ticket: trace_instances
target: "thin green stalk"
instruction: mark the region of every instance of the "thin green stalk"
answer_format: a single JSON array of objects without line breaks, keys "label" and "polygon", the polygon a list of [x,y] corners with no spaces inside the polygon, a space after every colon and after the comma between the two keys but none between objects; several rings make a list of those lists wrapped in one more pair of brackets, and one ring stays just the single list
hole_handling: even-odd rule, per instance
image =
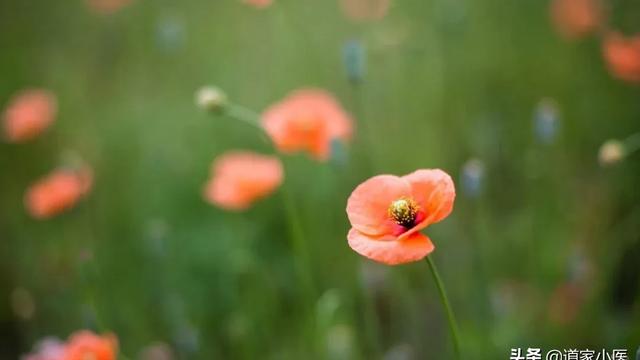
[{"label": "thin green stalk", "polygon": [[[295,260],[298,274],[299,273],[304,298],[311,304],[314,300],[316,296],[311,273],[305,264],[310,264],[309,260],[309,256],[298,212],[295,208],[294,202],[286,183],[282,190],[284,206],[288,221],[293,250],[297,255]],[[243,122],[251,126],[258,128],[263,138],[272,148],[275,154],[284,162],[282,158],[275,148],[273,143],[260,123],[260,114],[246,107],[230,102],[224,106],[224,114],[235,119]]]},{"label": "thin green stalk", "polygon": [[271,140],[260,123],[260,114],[259,114],[252,110],[243,106],[234,103],[230,103],[224,106],[224,114],[230,117],[243,122],[249,125],[258,129],[260,133],[261,138],[264,142],[273,147],[273,144]]},{"label": "thin green stalk", "polygon": [[[366,287],[361,283],[360,289],[362,296],[362,301],[364,305],[365,335],[370,349],[377,358],[381,352],[379,340],[380,332],[380,323],[375,306],[375,298],[368,293]],[[352,97],[354,109],[354,113],[360,121],[361,127],[365,128],[364,141],[370,155],[374,150],[372,134],[368,121],[364,121],[364,109],[362,105],[362,91],[361,84],[357,83],[351,83]],[[373,163],[374,156],[366,156],[365,159],[370,170],[377,170]]]},{"label": "thin green stalk", "polygon": [[230,103],[224,106],[224,113],[229,116],[233,118],[244,122],[252,126],[258,127],[261,131],[263,129],[260,125],[260,115],[252,110],[250,109],[234,103]]},{"label": "thin green stalk", "polygon": [[293,251],[298,255],[294,259],[303,289],[303,297],[311,305],[316,297],[315,288],[313,284],[313,280],[310,272],[305,264],[310,264],[310,258],[299,217],[299,213],[296,209],[290,192],[286,183],[282,190],[285,210],[288,219],[290,235],[292,240]]},{"label": "thin green stalk", "polygon": [[438,272],[435,264],[431,258],[431,256],[427,256],[426,259],[438,289],[441,301],[445,309],[446,313],[455,353],[457,359],[461,359],[461,354],[457,323],[445,290],[444,285],[442,281]]},{"label": "thin green stalk", "polygon": [[379,343],[380,332],[379,319],[377,314],[374,294],[369,292],[366,287],[361,281],[360,291],[362,298],[361,300],[364,306],[365,335],[367,340],[369,349],[377,359],[381,355],[380,341]]},{"label": "thin green stalk", "polygon": [[625,153],[628,155],[640,149],[640,133],[637,133],[630,136],[623,141],[625,149]]}]

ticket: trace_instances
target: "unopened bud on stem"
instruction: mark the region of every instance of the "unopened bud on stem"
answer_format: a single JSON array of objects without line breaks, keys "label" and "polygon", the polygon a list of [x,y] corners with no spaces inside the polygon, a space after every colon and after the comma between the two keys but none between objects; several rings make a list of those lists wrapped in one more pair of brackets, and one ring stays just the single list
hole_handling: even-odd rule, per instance
[{"label": "unopened bud on stem", "polygon": [[196,96],[196,102],[197,106],[204,110],[209,111],[220,111],[228,104],[228,100],[226,95],[223,91],[216,87],[210,86],[204,86],[197,91]]},{"label": "unopened bud on stem", "polygon": [[624,145],[621,141],[612,139],[607,141],[600,147],[599,154],[599,161],[602,166],[612,165],[619,162],[624,158],[625,154],[625,150]]}]

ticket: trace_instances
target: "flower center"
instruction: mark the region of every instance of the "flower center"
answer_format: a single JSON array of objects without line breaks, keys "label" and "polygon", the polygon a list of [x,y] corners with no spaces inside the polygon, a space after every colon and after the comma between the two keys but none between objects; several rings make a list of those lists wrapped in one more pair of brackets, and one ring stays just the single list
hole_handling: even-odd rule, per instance
[{"label": "flower center", "polygon": [[318,117],[310,116],[302,116],[296,118],[294,122],[295,122],[298,131],[304,134],[311,134],[317,132],[321,126],[322,122]]},{"label": "flower center", "polygon": [[419,208],[418,204],[412,199],[405,197],[392,201],[388,209],[388,213],[391,218],[398,224],[404,227],[409,228],[414,226],[417,215]]}]

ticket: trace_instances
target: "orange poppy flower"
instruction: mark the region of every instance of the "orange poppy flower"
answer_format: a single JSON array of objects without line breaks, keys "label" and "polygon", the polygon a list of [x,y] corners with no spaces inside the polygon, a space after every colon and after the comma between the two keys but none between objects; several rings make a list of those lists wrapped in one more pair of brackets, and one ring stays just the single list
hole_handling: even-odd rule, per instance
[{"label": "orange poppy flower", "polygon": [[604,58],[608,64],[609,70],[614,76],[622,80],[634,83],[640,83],[640,35],[629,37],[625,37],[621,34],[613,32],[607,35],[604,40],[603,47]]},{"label": "orange poppy flower", "polygon": [[352,227],[347,236],[350,247],[361,255],[376,261],[390,265],[400,264],[420,260],[433,251],[434,246],[429,238],[419,231],[447,217],[452,210],[455,196],[455,189],[451,177],[440,169],[422,169],[401,177],[390,175],[381,175],[368,179],[354,190],[348,200],[346,211]]},{"label": "orange poppy flower", "polygon": [[280,151],[287,153],[304,150],[308,151],[313,157],[319,160],[328,160],[330,153],[332,140],[339,140],[346,141],[350,139],[352,132],[352,120],[332,95],[322,90],[314,89],[302,89],[294,92],[281,101],[267,109],[262,117],[262,125]]},{"label": "orange poppy flower", "polygon": [[384,17],[388,12],[390,5],[390,0],[341,0],[340,3],[342,9],[345,15],[352,20],[358,21],[373,20],[378,20]]},{"label": "orange poppy flower", "polygon": [[244,210],[257,200],[265,197],[273,192],[283,181],[283,168],[279,158],[263,155],[247,151],[236,151],[227,153],[217,158],[212,165],[211,180],[205,185],[204,198],[211,203],[227,210]]},{"label": "orange poppy flower", "polygon": [[27,210],[34,218],[41,219],[49,218],[71,208],[84,196],[90,191],[92,184],[92,175],[90,170],[86,169],[77,171],[63,169],[54,171],[30,187],[25,196],[25,203]]},{"label": "orange poppy flower", "polygon": [[96,13],[107,15],[113,14],[122,8],[130,4],[133,0],[85,0],[89,8]]},{"label": "orange poppy flower", "polygon": [[4,125],[5,135],[8,141],[17,143],[26,141],[36,137],[51,125],[54,121],[57,110],[57,105],[55,97],[52,93],[46,90],[36,89],[32,89],[21,92],[14,97],[9,104],[4,113]]},{"label": "orange poppy flower", "polygon": [[68,340],[65,352],[65,360],[83,360],[87,359],[98,360],[116,360],[118,349],[118,345],[117,338],[112,334],[108,334],[101,336],[95,334],[87,330],[83,330],[73,334]]},{"label": "orange poppy flower", "polygon": [[597,0],[555,0],[551,2],[550,12],[553,23],[559,33],[568,39],[576,39],[595,31],[602,21],[602,12]]},{"label": "orange poppy flower", "polygon": [[252,6],[256,8],[265,8],[271,5],[272,4],[272,0],[244,0],[245,3]]}]

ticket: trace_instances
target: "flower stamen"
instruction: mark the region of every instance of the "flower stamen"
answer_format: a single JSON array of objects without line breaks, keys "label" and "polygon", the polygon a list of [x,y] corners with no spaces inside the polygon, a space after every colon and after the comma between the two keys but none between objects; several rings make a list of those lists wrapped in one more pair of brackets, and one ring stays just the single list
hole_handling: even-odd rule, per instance
[{"label": "flower stamen", "polygon": [[403,197],[392,202],[391,203],[388,209],[388,215],[398,224],[406,228],[413,227],[419,210],[419,205],[412,199]]}]

